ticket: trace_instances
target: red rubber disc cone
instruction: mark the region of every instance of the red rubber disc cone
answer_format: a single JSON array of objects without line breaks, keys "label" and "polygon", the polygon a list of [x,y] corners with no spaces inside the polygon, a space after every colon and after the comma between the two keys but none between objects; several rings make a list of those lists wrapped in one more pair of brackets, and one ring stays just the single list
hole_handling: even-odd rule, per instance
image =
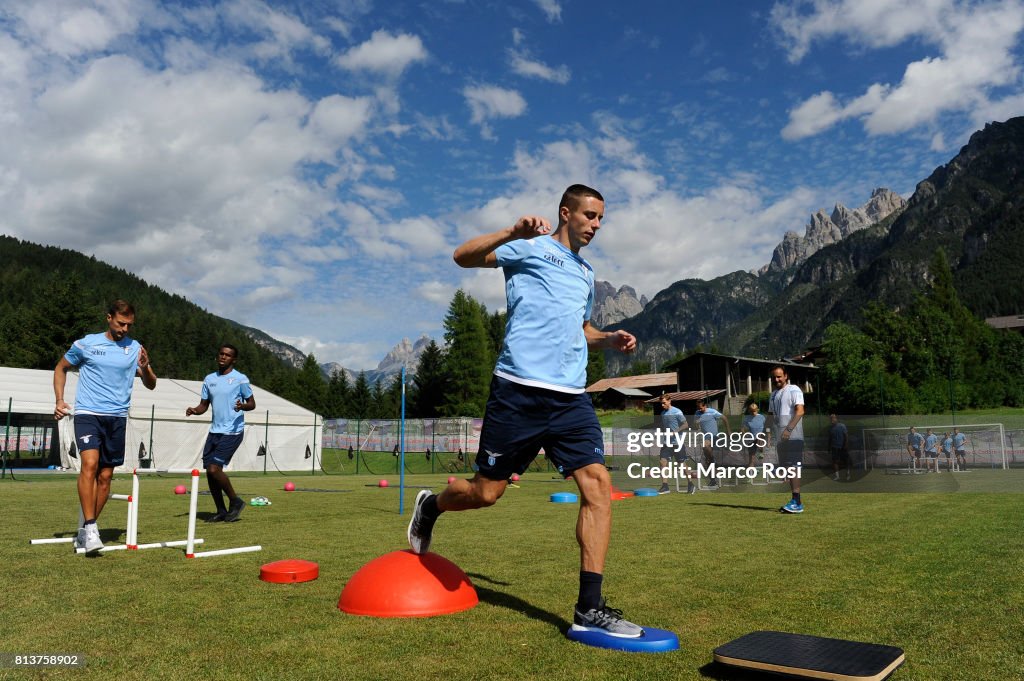
[{"label": "red rubber disc cone", "polygon": [[369,562],[354,574],[342,591],[338,605],[339,609],[350,614],[380,617],[425,617],[455,613],[474,607],[478,602],[478,596],[467,575],[453,563],[434,553],[416,555],[409,549],[386,554]]},{"label": "red rubber disc cone", "polygon": [[319,567],[316,562],[294,559],[287,559],[265,564],[260,569],[260,580],[275,583],[295,583],[316,580],[319,574]]}]

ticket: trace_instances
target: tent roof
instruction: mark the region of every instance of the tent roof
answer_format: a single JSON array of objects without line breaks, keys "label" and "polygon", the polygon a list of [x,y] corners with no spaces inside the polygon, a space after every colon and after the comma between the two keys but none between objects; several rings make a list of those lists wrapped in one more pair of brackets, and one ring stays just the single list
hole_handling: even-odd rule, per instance
[{"label": "tent roof", "polygon": [[[159,377],[154,391],[147,390],[139,379],[135,378],[130,415],[137,419],[148,419],[151,415],[159,419],[185,420],[185,408],[199,404],[203,382]],[[53,371],[0,367],[0,409],[6,410],[10,399],[12,412],[21,413],[52,414],[54,406]],[[266,422],[268,410],[270,424],[313,425],[315,416],[313,412],[265,390],[252,385],[257,408],[247,414],[247,422],[253,424]],[[77,372],[68,372],[65,393],[65,400],[73,406],[78,379]],[[198,421],[210,421],[208,414],[194,418]]]}]

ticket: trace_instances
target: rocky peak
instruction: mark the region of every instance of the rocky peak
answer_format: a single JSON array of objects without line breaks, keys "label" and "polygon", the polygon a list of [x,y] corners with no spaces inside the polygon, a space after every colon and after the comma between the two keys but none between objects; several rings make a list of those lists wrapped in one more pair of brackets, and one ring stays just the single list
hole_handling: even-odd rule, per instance
[{"label": "rocky peak", "polygon": [[636,291],[628,285],[624,285],[617,289],[611,283],[604,281],[595,281],[595,299],[591,317],[592,323],[599,329],[636,315],[643,311],[648,302],[645,296],[638,297]]},{"label": "rocky peak", "polygon": [[862,206],[852,210],[838,202],[829,216],[823,209],[812,214],[802,237],[796,232],[788,231],[773,253],[772,262],[760,269],[759,274],[771,271],[782,271],[787,270],[803,262],[820,249],[837,242],[855,232],[878,222],[904,206],[905,202],[899,195],[885,188],[874,189],[868,202]]}]

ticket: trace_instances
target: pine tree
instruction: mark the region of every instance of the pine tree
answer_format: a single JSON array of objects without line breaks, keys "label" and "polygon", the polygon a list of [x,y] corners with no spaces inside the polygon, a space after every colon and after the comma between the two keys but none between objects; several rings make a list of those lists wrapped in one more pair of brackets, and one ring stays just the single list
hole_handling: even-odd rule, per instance
[{"label": "pine tree", "polygon": [[607,368],[603,350],[588,348],[588,355],[586,384],[589,386],[606,377]]},{"label": "pine tree", "polygon": [[350,418],[363,419],[369,418],[373,407],[373,395],[368,381],[364,372],[360,372],[357,377],[350,396]]},{"label": "pine tree", "polygon": [[305,360],[296,381],[298,390],[305,398],[305,403],[318,414],[324,414],[326,410],[326,401],[327,389],[322,373],[314,355],[309,353]]},{"label": "pine tree", "polygon": [[347,416],[350,408],[349,404],[351,388],[346,373],[341,369],[336,369],[331,375],[327,388],[327,401],[326,416],[329,418],[342,418]]},{"label": "pine tree", "polygon": [[410,409],[410,415],[419,418],[435,418],[441,415],[441,409],[444,403],[448,381],[445,366],[445,358],[441,348],[432,339],[420,356],[419,364],[413,378],[409,397]]},{"label": "pine tree", "polygon": [[471,416],[478,417],[483,415],[487,397],[490,378],[493,370],[493,357],[490,338],[486,330],[485,311],[480,304],[460,289],[453,298],[444,322],[447,351],[445,357],[445,367],[449,381],[442,412],[445,416]]}]

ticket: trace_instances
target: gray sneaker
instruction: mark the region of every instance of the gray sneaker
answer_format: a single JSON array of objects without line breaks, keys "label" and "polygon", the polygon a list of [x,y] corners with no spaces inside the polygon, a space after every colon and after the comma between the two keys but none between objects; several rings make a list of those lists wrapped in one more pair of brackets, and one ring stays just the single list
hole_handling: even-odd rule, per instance
[{"label": "gray sneaker", "polygon": [[584,614],[577,607],[574,612],[574,622],[571,628],[575,631],[590,631],[603,633],[612,636],[624,638],[639,638],[644,634],[644,630],[639,626],[623,619],[621,610],[608,607],[604,598],[602,596],[597,608],[590,609]]},{"label": "gray sneaker", "polygon": [[104,545],[100,538],[98,526],[94,523],[84,527],[85,539],[84,548],[87,554],[92,554],[97,553],[103,549]]},{"label": "gray sneaker", "polygon": [[86,540],[85,537],[85,531],[84,527],[79,527],[75,538],[72,543],[73,550],[75,553],[79,549],[84,549]]},{"label": "gray sneaker", "polygon": [[423,503],[433,494],[430,490],[421,490],[417,495],[414,502],[414,510],[407,531],[407,535],[410,547],[415,554],[421,555],[428,552],[432,537],[433,521],[426,518],[422,510]]}]

